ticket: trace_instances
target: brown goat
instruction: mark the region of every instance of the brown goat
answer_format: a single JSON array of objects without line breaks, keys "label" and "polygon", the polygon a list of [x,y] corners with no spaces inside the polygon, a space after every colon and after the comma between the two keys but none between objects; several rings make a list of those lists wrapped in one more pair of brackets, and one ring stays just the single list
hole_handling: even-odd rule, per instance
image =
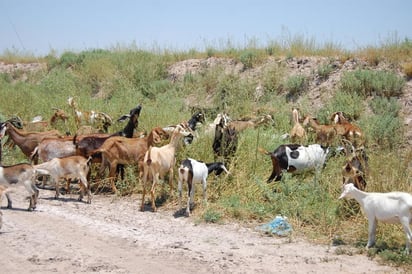
[{"label": "brown goat", "polygon": [[356,146],[365,144],[364,143],[364,136],[360,128],[357,126],[349,122],[344,116],[342,112],[336,112],[331,115],[331,120],[333,121],[337,134],[341,136],[347,140],[351,142]]},{"label": "brown goat", "polygon": [[332,125],[321,125],[317,120],[317,119],[311,116],[306,116],[303,123],[303,126],[309,126],[316,131],[316,141],[323,145],[327,145],[328,146],[332,144],[335,139],[337,132],[334,126]]},{"label": "brown goat", "polygon": [[101,153],[102,157],[102,162],[99,174],[102,178],[106,165],[103,163],[108,163],[110,167],[109,170],[109,177],[111,180],[112,191],[115,193],[117,190],[114,182],[114,178],[116,174],[116,169],[119,164],[126,165],[137,164],[139,169],[140,177],[143,172],[143,162],[144,156],[149,147],[160,143],[164,140],[169,138],[168,133],[158,126],[151,131],[149,135],[143,138],[128,138],[120,136],[117,136],[109,138],[101,145],[101,147],[91,152],[91,156],[96,153]]},{"label": "brown goat", "polygon": [[367,184],[366,181],[366,174],[368,170],[368,158],[365,151],[363,147],[355,149],[355,148],[350,142],[346,142],[350,144],[349,146],[345,145],[346,159],[347,157],[345,164],[342,168],[343,184],[353,183],[356,188],[363,191],[365,190]]},{"label": "brown goat", "polygon": [[50,125],[54,126],[57,122],[59,120],[64,121],[62,122],[66,124],[66,123],[69,117],[68,116],[65,112],[64,110],[57,108],[51,108],[56,111],[54,113],[50,119]]},{"label": "brown goat", "polygon": [[[8,134],[13,141],[29,159],[31,157],[32,153],[36,147],[44,138],[51,137],[57,138],[62,137],[62,134],[57,130],[48,131],[44,132],[29,132],[22,130],[20,130],[15,127],[9,122],[6,122],[0,125],[0,139],[4,134]],[[34,162],[37,163],[37,159],[34,159]]]}]

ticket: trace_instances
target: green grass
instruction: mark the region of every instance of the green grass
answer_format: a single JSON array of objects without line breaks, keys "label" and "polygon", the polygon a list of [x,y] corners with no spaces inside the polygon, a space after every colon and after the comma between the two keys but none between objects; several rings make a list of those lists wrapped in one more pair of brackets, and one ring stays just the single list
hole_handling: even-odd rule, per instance
[{"label": "green grass", "polygon": [[[140,103],[143,107],[139,122],[139,129],[150,130],[153,126],[175,124],[188,119],[192,114],[185,101],[193,97],[195,103],[209,102],[207,122],[212,122],[217,112],[226,111],[234,118],[251,115],[256,110],[274,115],[274,126],[245,131],[240,134],[238,150],[230,166],[231,175],[219,178],[212,175],[208,181],[208,204],[202,203],[200,187],[197,190],[195,200],[196,207],[192,214],[199,221],[215,223],[231,221],[264,223],[277,215],[287,216],[297,234],[302,234],[314,241],[329,243],[338,236],[345,243],[356,246],[367,239],[366,221],[362,213],[352,208],[353,204],[337,200],[341,190],[341,169],[346,158],[341,156],[331,157],[322,173],[286,174],[280,182],[267,184],[266,180],[272,171],[270,157],[258,153],[258,146],[271,151],[284,142],[280,136],[291,129],[290,113],[294,102],[288,101],[288,96],[306,96],[308,77],[287,75],[285,63],[277,60],[284,60],[285,56],[313,55],[324,56],[334,60],[346,60],[362,52],[347,52],[332,44],[319,47],[313,40],[300,37],[285,37],[286,42],[274,42],[262,49],[253,45],[249,48],[239,48],[232,46],[225,48],[208,47],[207,52],[192,50],[188,52],[151,52],[133,48],[116,48],[112,50],[90,50],[78,53],[66,52],[59,57],[52,54],[43,59],[48,63],[48,70],[29,73],[0,74],[0,119],[5,119],[15,114],[27,121],[40,114],[47,120],[53,113],[52,106],[64,109],[69,114],[73,114],[67,103],[68,96],[74,96],[81,110],[98,110],[110,114],[115,120]],[[400,153],[399,147],[404,146],[403,124],[399,114],[400,107],[398,101],[390,97],[402,95],[405,81],[392,71],[376,71],[372,68],[361,68],[344,74],[336,90],[329,90],[334,96],[315,112],[305,104],[305,98],[300,102],[302,111],[317,116],[322,123],[329,123],[330,113],[337,111],[343,111],[351,116],[367,135],[367,151],[369,158],[369,170],[367,176],[367,191],[410,191],[411,180],[409,163],[412,159],[410,148]],[[186,74],[181,81],[169,82],[168,67],[175,62],[191,58],[230,57],[242,63],[247,71],[263,65],[270,56],[272,62],[263,68],[259,79],[227,73],[222,66],[214,67],[197,74]],[[412,265],[399,251],[404,245],[402,231],[397,226],[378,226],[378,238],[390,248],[378,248],[374,254],[403,265]],[[208,162],[213,160],[212,148],[213,136],[206,136],[200,128],[199,137],[193,145],[180,148],[177,154],[178,162],[187,156]],[[381,54],[378,63],[389,60],[394,63],[403,54],[410,52],[410,43],[408,39],[392,46],[387,45],[376,50]],[[125,180],[118,183],[121,196],[142,191],[140,181],[136,176],[133,168],[128,168]],[[9,165],[27,160],[17,148],[13,151],[3,150],[3,163]],[[331,68],[327,63],[318,67],[316,72],[325,80],[331,72]],[[258,82],[264,87],[265,93],[258,101],[254,101],[254,92]],[[60,126],[58,130],[76,132],[72,117],[67,126]],[[109,129],[112,133],[122,128],[125,124],[116,123]],[[0,60],[20,60],[17,56],[1,55]],[[175,195],[165,201],[174,203]]]}]

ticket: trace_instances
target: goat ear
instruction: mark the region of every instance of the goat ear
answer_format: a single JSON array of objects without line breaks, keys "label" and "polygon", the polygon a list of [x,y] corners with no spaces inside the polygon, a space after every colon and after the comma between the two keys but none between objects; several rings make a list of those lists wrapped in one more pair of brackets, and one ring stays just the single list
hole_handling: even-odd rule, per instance
[{"label": "goat ear", "polygon": [[122,116],[116,121],[121,122],[122,122],[131,117],[129,114],[127,114]]}]

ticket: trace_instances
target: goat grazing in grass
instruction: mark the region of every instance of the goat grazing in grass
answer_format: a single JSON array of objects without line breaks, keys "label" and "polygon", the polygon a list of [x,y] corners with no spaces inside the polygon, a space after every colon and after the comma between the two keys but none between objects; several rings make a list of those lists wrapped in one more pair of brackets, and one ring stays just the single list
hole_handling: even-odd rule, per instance
[{"label": "goat grazing in grass", "polygon": [[56,191],[55,198],[57,199],[59,196],[59,180],[64,178],[65,179],[79,179],[81,184],[80,187],[81,188],[80,195],[78,200],[81,201],[84,195],[84,191],[86,191],[88,196],[87,203],[91,203],[91,194],[90,187],[87,180],[88,174],[90,170],[91,161],[91,157],[87,158],[80,156],[68,156],[70,157],[59,158],[55,158],[47,162],[32,166],[39,175],[50,175],[55,185]]},{"label": "goat grazing in grass", "polygon": [[355,144],[355,146],[362,145],[364,144],[364,136],[360,128],[357,126],[349,122],[345,117],[343,113],[344,112],[336,112],[331,115],[331,120],[333,121],[337,134]]},{"label": "goat grazing in grass", "polygon": [[101,153],[102,157],[102,162],[99,174],[101,178],[104,172],[105,166],[103,163],[106,162],[110,165],[109,174],[109,178],[111,179],[112,189],[114,193],[117,191],[116,186],[114,182],[114,178],[116,174],[116,169],[119,164],[126,165],[135,164],[139,167],[139,171],[142,175],[143,165],[143,159],[149,147],[160,143],[164,140],[169,138],[169,135],[161,127],[157,127],[151,130],[149,135],[143,138],[128,138],[120,136],[112,137],[108,139],[97,149],[91,152],[91,156],[96,153]]},{"label": "goat grazing in grass", "polygon": [[33,168],[30,164],[22,163],[16,165],[6,166],[0,166],[0,184],[6,188],[5,193],[8,203],[6,208],[12,208],[12,201],[8,189],[9,188],[18,184],[22,184],[30,194],[30,202],[28,210],[30,211],[35,209],[36,207],[39,194],[39,191],[35,184],[35,172]]},{"label": "goat grazing in grass", "polygon": [[190,133],[184,131],[182,127],[178,125],[173,132],[171,138],[170,143],[161,147],[149,147],[149,148],[145,155],[143,165],[143,191],[142,198],[141,211],[144,211],[145,198],[146,190],[146,186],[151,179],[152,183],[150,192],[151,196],[152,210],[156,212],[155,197],[155,189],[160,179],[164,179],[165,175],[168,174],[169,178],[169,184],[171,193],[173,189],[173,176],[174,174],[173,169],[176,161],[175,154],[181,138],[182,136],[186,136]]},{"label": "goat grazing in grass", "polygon": [[410,224],[412,220],[412,195],[404,192],[392,192],[386,193],[364,192],[358,189],[351,183],[344,185],[342,194],[340,195],[339,199],[346,198],[353,198],[359,203],[364,213],[368,219],[368,240],[366,248],[374,246],[376,238],[377,221],[395,224],[399,223],[401,224],[406,235],[406,253],[409,254],[410,248],[410,243],[412,240],[412,232],[410,228]]},{"label": "goat grazing in grass", "polygon": [[325,148],[318,144],[314,144],[306,146],[301,145],[297,144],[288,144],[284,145],[281,145],[272,152],[269,152],[259,147],[260,152],[270,156],[272,161],[272,167],[273,169],[271,174],[267,181],[268,183],[274,180],[277,181],[281,180],[282,174],[284,170],[291,173],[302,171],[310,169],[320,170],[324,165],[330,148]]},{"label": "goat grazing in grass", "polygon": [[55,126],[58,120],[61,120],[65,125],[69,117],[68,116],[65,112],[64,110],[57,108],[51,108],[56,111],[54,113],[50,119],[50,124],[51,126]]},{"label": "goat grazing in grass", "polygon": [[182,184],[186,182],[188,187],[188,195],[186,211],[186,215],[190,217],[190,206],[194,204],[195,183],[202,183],[203,193],[203,199],[206,203],[207,199],[206,193],[207,185],[207,178],[210,173],[215,172],[216,175],[219,175],[223,172],[229,173],[225,166],[222,162],[205,163],[189,158],[187,158],[181,162],[181,164],[178,170],[178,179],[179,204],[181,207],[182,195]]},{"label": "goat grazing in grass", "polygon": [[343,184],[353,183],[357,188],[363,191],[365,190],[367,184],[366,181],[366,175],[368,168],[368,158],[364,148],[360,147],[356,149],[354,147],[350,142],[345,140],[351,146],[345,146],[346,158],[347,158],[345,164],[342,168]]},{"label": "goat grazing in grass", "polygon": [[224,160],[228,162],[232,156],[233,157],[237,149],[238,141],[238,133],[235,128],[230,125],[230,123],[225,123],[228,121],[222,118],[216,126],[215,131],[215,135],[212,147],[213,147],[215,162],[219,156],[223,156]]},{"label": "goat grazing in grass", "polygon": [[306,131],[304,127],[300,124],[299,119],[299,110],[296,108],[292,108],[292,112],[293,126],[290,133],[290,137],[292,141],[292,142],[301,141],[305,141],[307,136],[306,135]]},{"label": "goat grazing in grass", "polygon": [[265,124],[274,123],[274,121],[271,115],[265,115],[261,116],[252,118],[238,120],[234,120],[229,122],[228,125],[232,127],[238,132],[251,128],[256,128],[260,126]]},{"label": "goat grazing in grass", "polygon": [[303,126],[305,127],[308,125],[313,129],[315,130],[316,134],[316,142],[318,142],[323,145],[331,145],[335,139],[337,132],[334,126],[332,125],[325,125],[319,124],[318,120],[317,119],[313,117],[308,115],[309,116],[306,116],[303,122]]},{"label": "goat grazing in grass", "polygon": [[78,109],[77,104],[74,99],[73,97],[69,97],[67,101],[69,105],[73,110],[76,126],[79,127],[83,122],[91,125],[98,124],[98,128],[99,126],[104,132],[108,132],[108,128],[112,123],[112,118],[107,114],[102,112],[91,110],[93,111],[82,111]]}]

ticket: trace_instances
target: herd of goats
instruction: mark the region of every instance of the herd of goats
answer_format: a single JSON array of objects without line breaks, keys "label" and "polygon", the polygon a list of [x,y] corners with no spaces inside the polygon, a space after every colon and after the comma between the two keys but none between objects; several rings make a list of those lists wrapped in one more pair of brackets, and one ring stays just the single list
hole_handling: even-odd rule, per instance
[{"label": "herd of goats", "polygon": [[[65,123],[70,117],[61,109],[57,109],[49,121],[37,120],[27,123],[15,118],[0,123],[0,141],[7,135],[7,140],[0,143],[0,164],[2,148],[10,149],[17,145],[31,162],[6,166],[0,165],[0,202],[3,195],[7,197],[7,208],[12,208],[10,190],[18,184],[23,185],[30,194],[28,210],[35,210],[39,194],[38,186],[50,180],[54,183],[56,200],[60,194],[59,182],[66,179],[66,191],[70,191],[71,180],[78,180],[80,188],[79,201],[87,194],[87,203],[91,203],[92,198],[90,182],[91,164],[98,163],[100,167],[96,174],[96,179],[109,178],[112,191],[116,192],[116,179],[124,177],[124,165],[136,165],[142,182],[142,197],[141,210],[144,211],[146,190],[150,188],[152,210],[156,212],[155,197],[155,190],[161,179],[169,178],[170,190],[173,190],[174,171],[176,164],[176,150],[180,144],[190,145],[196,137],[196,128],[199,123],[205,124],[205,114],[197,111],[188,121],[164,127],[155,127],[148,133],[137,132],[142,105],[138,105],[127,114],[120,117],[118,121],[129,120],[122,130],[111,134],[107,133],[109,127],[113,122],[109,115],[96,111],[80,111],[73,97],[69,97],[68,103],[72,109],[74,120],[78,130],[73,136],[62,135],[58,130],[46,130],[60,120]],[[290,144],[282,144],[271,153],[259,147],[260,152],[270,156],[272,163],[272,172],[266,182],[280,181],[284,172],[294,172],[311,169],[322,170],[332,145],[342,143],[347,159],[342,169],[343,191],[339,198],[353,198],[358,201],[369,221],[369,236],[367,247],[373,246],[375,242],[377,220],[393,223],[401,223],[407,238],[406,250],[408,253],[412,236],[409,225],[412,219],[412,195],[402,192],[379,193],[365,192],[368,161],[364,146],[365,136],[361,129],[350,121],[343,112],[332,113],[330,124],[320,124],[315,117],[309,116],[300,119],[298,108],[292,108],[292,127],[290,132],[283,137],[290,140]],[[233,120],[225,113],[219,113],[213,123],[204,126],[205,133],[214,134],[213,147],[216,162],[206,163],[190,158],[184,159],[177,168],[179,204],[182,200],[182,185],[187,184],[187,196],[186,215],[190,216],[190,210],[194,203],[194,185],[200,183],[203,190],[203,198],[206,202],[207,176],[212,173],[218,175],[229,172],[226,166],[237,150],[239,133],[248,128],[255,128],[264,124],[273,123],[273,118],[269,115],[244,119]],[[315,144],[301,145],[308,142],[309,128],[314,134]],[[0,210],[0,229],[2,222],[2,214]],[[107,168],[109,173],[105,176]]]}]

